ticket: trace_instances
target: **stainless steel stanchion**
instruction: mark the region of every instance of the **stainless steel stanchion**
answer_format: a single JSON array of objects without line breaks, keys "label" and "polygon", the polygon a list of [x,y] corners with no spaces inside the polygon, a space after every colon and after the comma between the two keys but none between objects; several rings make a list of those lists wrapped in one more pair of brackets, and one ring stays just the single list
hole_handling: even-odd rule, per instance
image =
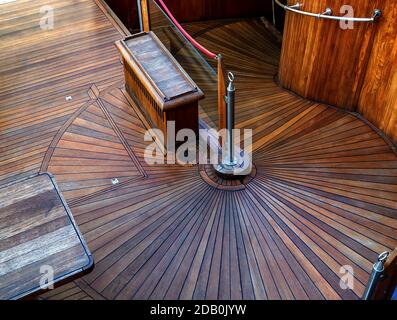
[{"label": "stainless steel stanchion", "polygon": [[384,265],[389,255],[389,252],[382,252],[384,253],[380,254],[377,261],[373,266],[372,272],[362,299],[365,300],[369,300],[371,299],[376,288],[384,273]]}]

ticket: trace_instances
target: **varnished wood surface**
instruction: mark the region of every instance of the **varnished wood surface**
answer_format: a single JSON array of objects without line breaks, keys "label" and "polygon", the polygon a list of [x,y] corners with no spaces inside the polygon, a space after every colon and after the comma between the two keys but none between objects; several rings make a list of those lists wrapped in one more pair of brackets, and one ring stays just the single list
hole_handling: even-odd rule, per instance
[{"label": "varnished wood surface", "polygon": [[[355,17],[370,17],[375,9],[382,10],[382,15],[376,23],[363,23],[355,22],[352,30],[342,30],[338,21],[323,20],[288,12],[283,37],[283,45],[279,73],[279,81],[284,87],[293,91],[304,97],[334,105],[349,110],[358,112],[397,142],[397,106],[396,48],[397,28],[395,23],[397,16],[397,3],[392,0],[384,0],[368,1],[356,0],[349,3],[353,8]],[[339,10],[346,2],[339,0],[330,2],[325,0],[309,0],[304,3],[304,10],[312,12],[324,12],[326,7],[330,7],[335,15],[340,15]],[[289,1],[291,5],[296,1]]]},{"label": "varnished wood surface", "polygon": [[395,1],[389,0],[384,0],[380,4],[384,14],[378,25],[378,29],[373,41],[373,47],[368,64],[366,75],[358,103],[358,112],[374,124],[395,141],[397,141],[397,44],[397,27],[396,23],[397,15],[397,6]]},{"label": "varnished wood surface", "polygon": [[[105,77],[98,66],[84,73],[91,83],[84,86],[85,77],[61,85],[47,82],[45,99],[28,101],[18,87],[29,87],[32,96],[41,88],[30,83],[32,79],[40,79],[38,74],[20,80],[15,92],[9,90],[6,97],[0,88],[2,126],[9,128],[1,134],[2,152],[1,183],[32,171],[52,170],[96,261],[94,271],[79,281],[43,295],[47,299],[357,299],[363,294],[374,261],[379,253],[397,247],[397,158],[390,144],[358,116],[324,105],[305,100],[278,87],[273,80],[278,69],[279,47],[259,20],[222,23],[199,23],[189,26],[189,31],[204,45],[212,50],[217,49],[224,54],[225,68],[236,73],[237,101],[237,127],[254,129],[254,161],[257,171],[256,176],[240,191],[221,190],[207,183],[196,166],[160,165],[150,166],[142,159],[146,144],[142,139],[148,123],[123,90],[123,73],[116,49],[110,41],[90,50],[90,55],[96,56],[97,50],[106,52],[115,65],[106,65],[106,73],[117,75],[113,78]],[[95,36],[120,38],[98,9],[95,15],[84,20],[103,30]],[[356,281],[353,290],[341,290],[339,268],[344,265],[352,265]],[[80,57],[63,70],[59,62],[50,74],[56,79],[75,66],[92,65]],[[27,62],[11,63],[13,56],[5,55],[10,75],[17,68],[34,68]],[[45,42],[43,36],[31,39],[30,46],[55,45],[56,40]],[[39,117],[40,110],[50,110],[60,118],[51,125],[46,116]],[[204,75],[185,68],[200,87],[205,86]],[[42,143],[42,151],[36,154],[34,165],[29,168],[29,160],[38,140]],[[65,90],[75,98],[68,104],[57,95],[58,90]],[[188,58],[181,49],[177,60],[188,67]],[[73,22],[77,15],[71,10],[62,17]],[[71,110],[62,116],[58,105],[67,105]],[[50,52],[44,50],[36,53],[43,62]],[[211,119],[202,107],[200,119]],[[112,185],[111,177],[119,177],[119,184]],[[47,142],[34,137],[47,134]],[[10,30],[19,28],[16,22],[8,26]],[[34,119],[36,126],[23,130]],[[20,153],[16,155],[12,143],[18,146]],[[91,0],[82,3],[93,9]],[[10,133],[19,134],[19,143]],[[82,88],[72,84],[83,82]],[[12,13],[13,4],[6,4]]]},{"label": "varnished wood surface", "polygon": [[[282,85],[305,97],[338,106],[352,111],[356,110],[363,80],[365,76],[368,61],[373,45],[373,38],[378,31],[377,23],[355,23],[352,30],[342,30],[338,21],[319,19],[298,14],[291,12],[287,12],[283,38],[283,49],[280,63],[279,78]],[[340,15],[340,8],[346,3],[341,0],[332,1],[332,4],[325,0],[307,0],[304,5],[303,10],[316,13],[323,13],[328,6],[332,9],[334,15]],[[369,1],[355,0],[348,4],[354,8],[354,16],[359,17],[370,17],[380,1]],[[289,1],[289,4],[294,4],[294,1]]]},{"label": "varnished wood surface", "polygon": [[[0,46],[0,143],[1,152],[0,173],[0,184],[5,183],[37,173],[41,166],[43,158],[59,128],[72,117],[74,113],[91,99],[88,92],[94,82],[99,89],[103,89],[118,82],[122,85],[123,77],[123,69],[114,42],[122,38],[93,0],[75,2],[67,1],[46,1],[34,0],[32,1],[18,1],[2,5],[0,16],[1,41]],[[54,9],[55,29],[46,31],[39,28],[40,17],[39,10],[42,5],[52,5]],[[73,101],[66,101],[66,96],[72,96]]]},{"label": "varnished wood surface", "polygon": [[65,281],[69,278],[78,276],[91,268],[93,261],[84,241],[81,236],[67,207],[60,195],[54,182],[48,174],[43,174],[0,188],[0,299],[15,299],[27,296],[41,290],[40,284],[45,272],[49,272],[49,267],[53,273],[52,285],[61,281]]},{"label": "varnished wood surface", "polygon": [[[116,96],[103,92],[101,97],[95,95],[99,93],[97,86],[92,86],[89,92],[93,99],[76,111],[60,129],[52,141],[45,155],[40,171],[44,173],[48,171],[56,175],[58,183],[68,201],[88,195],[113,186],[111,179],[115,178],[121,183],[139,177],[143,177],[147,174],[124,136],[120,131],[120,123],[123,119],[118,109],[110,106],[119,105],[123,106],[120,96],[125,99],[121,92]],[[144,132],[142,128],[137,127],[135,132],[128,136],[138,142]],[[141,125],[140,121],[134,121],[135,125]],[[134,114],[133,109],[129,112]],[[118,122],[117,127],[114,120]]]},{"label": "varnished wood surface", "polygon": [[[191,80],[180,66],[166,50],[154,33],[150,32],[133,36],[128,38],[123,41],[129,50],[130,54],[136,62],[141,71],[146,75],[146,80],[144,84],[146,86],[151,85],[155,87],[160,94],[162,99],[161,107],[171,100],[183,95],[195,93],[197,86]],[[148,85],[145,84],[149,81]]]},{"label": "varnished wood surface", "polygon": [[164,136],[164,141],[167,141],[168,123],[174,122],[176,132],[182,129],[191,129],[193,132],[198,133],[198,101],[204,98],[204,94],[192,80],[186,72],[179,64],[154,33],[151,31],[137,34],[115,43],[123,59],[126,88],[128,93],[132,99],[139,100],[139,105],[147,120],[154,127],[161,130]]},{"label": "varnished wood surface", "polygon": [[[164,1],[180,22],[189,22],[207,20],[265,16],[270,20],[272,17],[272,6],[271,1],[255,0],[247,0],[243,2],[240,0],[190,0],[170,0],[172,1]],[[136,1],[122,0],[104,0],[130,30],[139,30],[139,25]],[[277,22],[280,22],[278,26],[282,27],[282,21],[284,17],[284,13],[282,9],[276,8]]]}]

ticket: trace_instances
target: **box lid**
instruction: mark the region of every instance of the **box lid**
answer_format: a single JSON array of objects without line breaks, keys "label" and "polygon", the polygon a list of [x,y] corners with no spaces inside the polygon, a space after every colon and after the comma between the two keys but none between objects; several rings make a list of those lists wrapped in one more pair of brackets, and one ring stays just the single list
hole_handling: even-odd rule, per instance
[{"label": "box lid", "polygon": [[139,68],[153,88],[157,91],[163,101],[163,105],[186,96],[193,95],[197,101],[205,96],[180,65],[169,52],[153,32],[144,32],[129,37],[122,41],[123,46],[128,49],[126,54],[125,49],[122,55],[129,54],[134,63],[134,66]]}]

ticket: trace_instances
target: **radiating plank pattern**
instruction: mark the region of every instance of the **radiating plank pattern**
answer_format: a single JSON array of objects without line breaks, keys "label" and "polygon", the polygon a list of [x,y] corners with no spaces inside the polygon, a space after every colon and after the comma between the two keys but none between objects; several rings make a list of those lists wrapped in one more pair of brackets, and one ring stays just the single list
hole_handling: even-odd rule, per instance
[{"label": "radiating plank pattern", "polygon": [[[133,181],[109,192],[93,196],[74,205],[73,211],[96,259],[96,269],[84,279],[89,287],[106,299],[355,299],[362,295],[373,262],[379,252],[392,249],[397,243],[397,197],[396,156],[385,141],[362,120],[351,114],[329,107],[312,103],[279,89],[272,80],[277,67],[278,48],[256,20],[223,25],[200,33],[199,40],[207,46],[220,47],[228,67],[236,73],[238,92],[238,127],[254,128],[254,159],[258,174],[243,190],[231,192],[214,186],[200,177],[198,169],[173,166],[145,166],[149,178]],[[345,265],[353,267],[355,279],[354,290],[342,290],[340,286],[340,268]],[[132,108],[125,107],[124,118],[129,117],[131,124],[124,122],[121,131],[126,134],[134,132]],[[141,160],[144,145],[131,141],[135,152]],[[200,29],[200,24],[195,24],[192,28]],[[221,40],[231,39],[233,34],[233,42]]]},{"label": "radiating plank pattern", "polygon": [[[41,297],[47,299],[344,299],[358,299],[362,294],[377,253],[397,247],[397,158],[392,146],[364,121],[353,114],[305,100],[278,87],[274,81],[280,52],[279,47],[260,21],[241,21],[197,23],[187,27],[201,43],[213,51],[222,53],[228,70],[236,73],[237,99],[237,127],[254,129],[254,161],[257,171],[255,178],[238,191],[229,191],[215,187],[203,179],[197,166],[149,165],[142,158],[148,142],[142,141],[147,125],[137,106],[114,81],[101,82],[98,74],[100,67],[94,64],[85,74],[92,82],[82,90],[81,102],[76,103],[76,97],[56,130],[43,123],[41,128],[48,129],[48,140],[37,158],[35,166],[58,171],[55,176],[61,180],[61,189],[68,197],[73,214],[93,254],[96,265],[94,270],[82,280],[57,289]],[[191,68],[183,47],[177,45],[172,51],[202,90],[208,84],[203,73]],[[99,172],[105,176],[93,179],[93,185],[82,175],[88,172],[94,176],[103,163],[126,174],[117,185],[108,185],[109,171]],[[353,290],[343,290],[340,286],[340,268],[345,265],[353,266],[355,281]],[[110,74],[122,73],[116,53],[107,41],[100,50],[109,50],[107,57],[115,63]],[[1,120],[13,130],[19,116],[9,107],[1,111],[10,115]],[[0,175],[12,177],[26,170],[20,167],[11,170],[6,165],[0,168]],[[23,107],[29,118],[40,113],[40,106],[33,104]],[[22,156],[19,167],[28,162],[24,155],[33,148],[29,142],[20,147]],[[108,25],[101,39],[117,38],[112,26]],[[202,119],[211,120],[211,109],[206,106],[199,115]],[[63,171],[68,161],[80,171],[76,173]],[[4,157],[13,160],[12,149],[4,149]],[[9,103],[24,98],[16,92],[14,99],[8,97]],[[57,100],[42,102],[41,108],[45,109]],[[62,152],[66,142],[67,156],[78,157],[66,160]],[[84,160],[85,154],[96,157],[92,163]],[[29,131],[20,130],[20,138],[29,137]],[[76,57],[70,67],[77,67],[81,60]],[[11,142],[11,136],[2,138],[1,143]],[[93,18],[99,25],[105,17]],[[87,143],[96,149],[85,150]],[[42,60],[49,53],[41,52]],[[82,3],[95,5],[90,0]]]}]

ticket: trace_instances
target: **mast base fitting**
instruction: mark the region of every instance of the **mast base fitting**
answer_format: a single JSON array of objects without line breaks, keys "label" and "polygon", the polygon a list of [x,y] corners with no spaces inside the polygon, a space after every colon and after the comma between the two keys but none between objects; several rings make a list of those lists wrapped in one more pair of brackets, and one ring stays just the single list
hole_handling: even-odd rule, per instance
[{"label": "mast base fitting", "polygon": [[245,166],[244,161],[239,162],[235,161],[232,163],[223,163],[215,165],[214,164],[214,169],[217,175],[225,179],[232,180],[240,180],[250,174],[252,170],[252,166],[249,166],[249,168],[245,168]]}]

